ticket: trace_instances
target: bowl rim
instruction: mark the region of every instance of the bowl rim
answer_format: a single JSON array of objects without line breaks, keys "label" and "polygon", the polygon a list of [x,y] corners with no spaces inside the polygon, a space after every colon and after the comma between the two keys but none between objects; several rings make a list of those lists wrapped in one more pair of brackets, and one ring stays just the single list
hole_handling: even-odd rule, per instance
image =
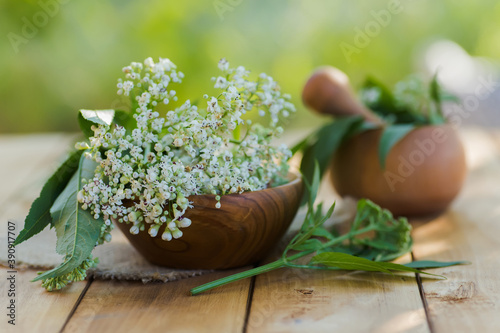
[{"label": "bowl rim", "polygon": [[[254,193],[260,193],[270,191],[275,191],[276,189],[280,189],[291,188],[296,186],[302,182],[302,176],[298,171],[294,170],[289,170],[287,177],[290,180],[286,183],[275,187],[268,187],[264,189],[255,191],[248,191],[241,193],[234,193],[230,194],[220,195],[222,201],[223,197],[228,197],[245,196],[251,195]],[[197,195],[190,195],[187,199],[191,201],[191,199],[198,198],[214,199],[218,195],[210,194],[199,194]]]}]

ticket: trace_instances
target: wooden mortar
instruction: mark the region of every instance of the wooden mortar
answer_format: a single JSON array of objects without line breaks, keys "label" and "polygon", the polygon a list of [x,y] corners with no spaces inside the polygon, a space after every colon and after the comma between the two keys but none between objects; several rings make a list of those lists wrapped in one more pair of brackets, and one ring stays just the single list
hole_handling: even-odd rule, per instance
[{"label": "wooden mortar", "polygon": [[368,198],[382,207],[390,210],[396,216],[424,216],[439,213],[445,210],[460,191],[466,174],[466,165],[464,149],[458,136],[450,125],[420,127],[412,131],[393,147],[387,157],[385,171],[381,168],[378,155],[378,150],[382,129],[367,131],[356,136],[342,145],[334,155],[331,168],[334,187],[341,196],[351,196],[357,198]]}]

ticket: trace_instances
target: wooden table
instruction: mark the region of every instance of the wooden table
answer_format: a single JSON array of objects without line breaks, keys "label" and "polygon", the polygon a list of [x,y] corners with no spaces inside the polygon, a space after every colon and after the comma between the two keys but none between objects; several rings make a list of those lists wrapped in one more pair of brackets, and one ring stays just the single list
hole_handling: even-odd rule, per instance
[{"label": "wooden table", "polygon": [[[409,274],[395,276],[354,272],[306,271],[283,269],[232,284],[195,297],[188,296],[188,291],[193,287],[238,271],[226,271],[164,284],[154,283],[91,280],[73,284],[62,292],[47,293],[36,283],[29,282],[36,274],[36,270],[20,270],[17,274],[17,315],[15,327],[7,324],[8,289],[7,268],[1,268],[0,284],[1,332],[277,332],[500,332],[500,178],[500,134],[475,129],[461,130],[467,147],[470,173],[463,191],[450,210],[443,215],[425,224],[416,224],[413,234],[415,243],[412,255],[415,259],[450,260],[470,260],[472,265],[438,269],[433,272],[447,276],[447,280],[425,279]],[[9,218],[21,218],[26,215],[29,202],[37,196],[44,180],[54,169],[62,156],[70,148],[71,136],[60,134],[44,135],[0,136],[1,173],[0,210],[2,225]],[[330,190],[325,182],[322,193]],[[6,244],[1,244],[1,251],[6,251]],[[408,256],[401,261],[411,260]]]}]

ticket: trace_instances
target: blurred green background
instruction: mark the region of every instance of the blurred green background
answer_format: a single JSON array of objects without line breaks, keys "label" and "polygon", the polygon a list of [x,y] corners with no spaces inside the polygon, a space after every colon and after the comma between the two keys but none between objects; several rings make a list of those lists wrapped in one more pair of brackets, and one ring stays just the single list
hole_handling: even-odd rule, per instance
[{"label": "blurred green background", "polygon": [[366,74],[372,74],[390,85],[413,71],[421,50],[434,40],[448,39],[460,44],[470,55],[498,58],[500,54],[500,2],[493,0],[458,2],[454,0],[401,0],[396,14],[392,14],[358,51],[346,57],[341,47],[344,42],[354,47],[358,29],[363,31],[368,23],[375,20],[374,12],[379,13],[395,4],[390,1],[309,1],[219,0],[213,1],[107,0],[60,0],[1,0],[0,5],[0,27],[3,36],[0,45],[0,132],[77,131],[76,113],[81,108],[118,108],[123,105],[116,95],[116,79],[121,76],[121,68],[133,61],[141,61],[149,56],[170,58],[186,76],[178,94],[181,100],[198,97],[211,87],[210,77],[218,73],[216,65],[220,58],[226,57],[232,65],[242,65],[256,73],[265,72],[274,77],[286,92],[291,93],[299,111],[290,127],[312,126],[325,120],[318,116],[312,116],[302,105],[300,98],[301,89],[310,72],[319,65],[330,64],[339,67],[351,77],[354,86],[359,86]]}]

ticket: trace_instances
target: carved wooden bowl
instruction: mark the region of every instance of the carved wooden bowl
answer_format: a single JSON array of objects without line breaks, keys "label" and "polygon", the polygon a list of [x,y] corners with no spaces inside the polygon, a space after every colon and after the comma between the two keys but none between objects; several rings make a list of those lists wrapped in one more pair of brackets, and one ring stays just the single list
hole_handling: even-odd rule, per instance
[{"label": "carved wooden bowl", "polygon": [[[215,208],[216,201],[214,195],[199,195],[188,197],[195,207],[187,210],[185,216],[192,220],[191,226],[183,229],[183,237],[164,242],[159,236],[153,238],[145,230],[136,235],[129,234],[130,224],[116,223],[134,247],[150,262],[154,264],[167,267],[189,269],[224,269],[244,266],[259,261],[275,246],[288,228],[296,214],[302,196],[303,184],[299,174],[289,174],[290,183],[258,191],[221,196],[221,208]],[[159,230],[158,235],[162,234],[164,227]]]}]

